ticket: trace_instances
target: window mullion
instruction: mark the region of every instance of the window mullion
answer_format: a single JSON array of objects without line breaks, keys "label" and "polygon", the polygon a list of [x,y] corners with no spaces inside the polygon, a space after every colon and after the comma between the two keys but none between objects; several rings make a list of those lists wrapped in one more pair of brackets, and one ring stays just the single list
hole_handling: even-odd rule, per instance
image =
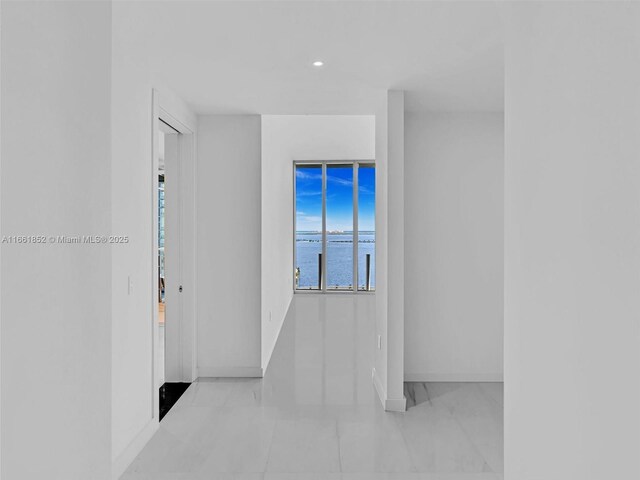
[{"label": "window mullion", "polygon": [[326,293],[327,289],[327,268],[326,270],[327,262],[326,258],[327,248],[326,216],[326,187],[327,179],[326,181],[327,167],[326,162],[322,162],[322,167],[322,263],[321,267],[322,269],[321,290]]},{"label": "window mullion", "polygon": [[358,245],[359,238],[358,215],[358,163],[354,161],[353,168],[353,206],[352,204],[353,212],[353,232],[352,236],[353,246],[353,279],[352,284],[354,293],[358,293],[358,251],[359,243]]}]

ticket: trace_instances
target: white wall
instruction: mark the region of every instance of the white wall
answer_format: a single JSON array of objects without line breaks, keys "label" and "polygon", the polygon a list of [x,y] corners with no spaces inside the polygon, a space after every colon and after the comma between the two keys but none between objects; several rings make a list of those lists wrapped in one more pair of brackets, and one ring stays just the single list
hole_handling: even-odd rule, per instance
[{"label": "white wall", "polygon": [[293,160],[359,160],[375,158],[375,116],[329,116],[325,115],[293,116],[280,116],[264,115],[262,119],[262,360],[262,367],[266,369],[293,294]]},{"label": "white wall", "polygon": [[545,479],[587,480],[640,478],[640,222],[640,6],[636,3],[513,4],[507,11],[508,28],[506,58],[505,271],[505,478],[522,480]]},{"label": "white wall", "polygon": [[[129,236],[130,242],[113,248],[111,297],[113,317],[112,328],[113,347],[112,356],[112,455],[115,476],[127,466],[158,426],[157,412],[154,418],[154,410],[157,406],[152,393],[158,391],[153,384],[152,353],[153,344],[152,318],[157,290],[153,277],[152,233],[155,223],[153,198],[150,184],[153,173],[152,154],[152,89],[159,89],[162,102],[178,120],[195,130],[196,119],[187,106],[177,99],[159,78],[130,57],[130,42],[136,38],[136,27],[128,13],[130,2],[113,2],[112,49],[112,160],[111,164],[112,230],[115,234]],[[132,291],[128,292],[128,278],[132,278]],[[185,288],[189,292],[194,284],[192,280]]]},{"label": "white wall", "polygon": [[[2,479],[103,480],[110,476],[111,342],[111,247],[107,244],[2,244],[2,413]],[[107,2],[2,2],[2,138],[1,235],[108,235],[111,229],[110,116],[111,39],[111,5]]]},{"label": "white wall", "polygon": [[[150,177],[152,166],[151,88],[153,84],[147,73],[139,70],[123,56],[127,46],[119,38],[120,2],[114,4],[113,80],[112,99],[113,118],[112,167],[112,186],[113,208],[112,229],[115,234],[129,235],[130,243],[114,248],[112,285],[113,331],[112,413],[113,459],[120,464],[126,464],[130,459],[118,460],[130,444],[146,428],[153,429],[152,364],[152,300],[148,292],[152,277],[152,266],[150,253],[152,233]],[[128,277],[134,285],[130,295],[128,291]]]},{"label": "white wall", "polygon": [[405,379],[417,381],[501,381],[503,376],[503,236],[504,126],[503,113],[407,113],[405,125]]},{"label": "white wall", "polygon": [[261,281],[261,121],[258,115],[199,116],[198,139],[197,213],[197,342],[199,376],[261,376],[261,318],[260,313]]}]

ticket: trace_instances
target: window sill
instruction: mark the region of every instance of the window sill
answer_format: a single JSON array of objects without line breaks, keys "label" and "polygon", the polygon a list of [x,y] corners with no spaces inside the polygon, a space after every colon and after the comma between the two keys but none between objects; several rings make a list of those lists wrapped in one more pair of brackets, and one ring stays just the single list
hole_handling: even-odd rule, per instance
[{"label": "window sill", "polygon": [[294,290],[294,294],[311,295],[315,294],[318,295],[373,295],[377,292],[375,290],[371,291],[358,291],[356,292],[348,290],[330,290],[326,291],[314,290],[306,290],[298,289]]}]

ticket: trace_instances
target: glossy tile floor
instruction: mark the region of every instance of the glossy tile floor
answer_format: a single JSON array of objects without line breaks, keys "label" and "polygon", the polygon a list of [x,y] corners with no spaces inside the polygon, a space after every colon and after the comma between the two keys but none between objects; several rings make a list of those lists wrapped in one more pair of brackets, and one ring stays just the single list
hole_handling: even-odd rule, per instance
[{"label": "glossy tile floor", "polygon": [[202,379],[189,388],[161,423],[159,430],[121,478],[127,480],[502,480],[502,384],[411,383],[404,386],[410,409],[403,414],[383,412],[372,385],[374,296],[365,295],[296,295],[286,319],[265,379]]}]

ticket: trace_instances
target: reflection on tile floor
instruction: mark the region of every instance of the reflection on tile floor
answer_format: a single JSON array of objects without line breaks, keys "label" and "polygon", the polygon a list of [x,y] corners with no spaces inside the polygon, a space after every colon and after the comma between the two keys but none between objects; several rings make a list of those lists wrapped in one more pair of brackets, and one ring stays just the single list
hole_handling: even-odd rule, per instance
[{"label": "reflection on tile floor", "polygon": [[409,408],[405,414],[383,412],[371,382],[374,339],[373,319],[375,298],[371,296],[345,296],[297,295],[293,301],[264,379],[203,379],[191,385],[162,422],[159,430],[121,478],[127,480],[495,480],[502,479],[503,463],[502,383],[406,383],[405,390]]}]

